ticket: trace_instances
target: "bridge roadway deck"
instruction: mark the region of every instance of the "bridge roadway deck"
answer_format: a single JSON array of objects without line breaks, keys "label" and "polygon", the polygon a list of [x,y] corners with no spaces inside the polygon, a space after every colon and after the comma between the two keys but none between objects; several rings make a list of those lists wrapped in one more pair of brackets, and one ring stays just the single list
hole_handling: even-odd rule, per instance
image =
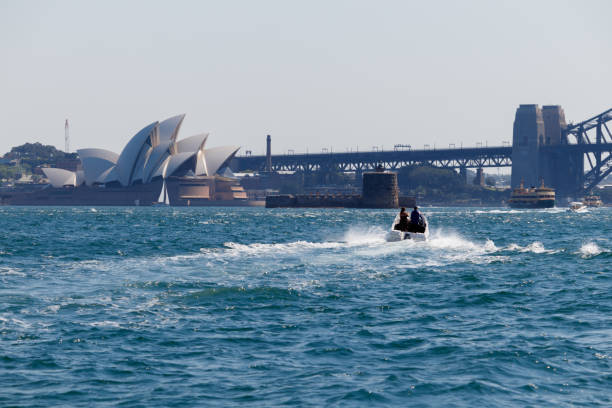
[{"label": "bridge roadway deck", "polygon": [[[512,147],[507,146],[499,147],[488,147],[412,150],[354,152],[272,155],[272,171],[314,171],[322,169],[336,169],[342,171],[362,171],[374,169],[381,164],[386,169],[398,169],[404,166],[424,164],[438,167],[459,169],[464,168],[506,167],[512,166]],[[547,146],[542,149],[552,151],[558,149],[575,152],[589,153],[604,152],[612,152],[612,143],[601,143],[599,144],[578,144]],[[265,171],[266,157],[262,156],[236,156],[232,163],[232,167],[235,171],[254,170]]]},{"label": "bridge roadway deck", "polygon": [[[511,166],[511,147],[485,147],[481,148],[466,148],[444,149],[353,152],[302,154],[272,155],[272,171],[313,171],[321,169],[332,168],[342,171],[361,171],[373,169],[380,165],[388,169],[397,169],[405,166],[419,164],[428,164],[439,167],[456,168],[500,167]],[[231,166],[237,171],[265,169],[266,157],[262,156],[236,156]]]}]

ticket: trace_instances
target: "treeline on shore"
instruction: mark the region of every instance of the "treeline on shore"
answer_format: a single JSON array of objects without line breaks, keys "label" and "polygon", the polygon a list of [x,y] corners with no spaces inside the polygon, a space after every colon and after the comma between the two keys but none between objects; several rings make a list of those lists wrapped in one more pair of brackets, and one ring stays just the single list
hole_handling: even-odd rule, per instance
[{"label": "treeline on shore", "polygon": [[[398,173],[398,186],[400,190],[400,195],[416,197],[418,202],[435,204],[452,203],[469,205],[476,203],[498,205],[510,197],[510,189],[495,189],[495,179],[487,177],[485,185],[474,185],[470,179],[466,183],[462,177],[451,169],[438,168],[429,166],[410,166],[399,169]],[[281,194],[300,194],[327,186],[333,186],[339,188],[361,190],[361,180],[356,179],[354,174],[346,174],[339,171],[333,171],[307,173],[297,172],[295,174],[277,178],[270,186],[278,188]]]},{"label": "treeline on shore", "polygon": [[5,154],[1,157],[0,168],[0,180],[4,179],[11,180],[18,179],[23,176],[31,175],[35,173],[34,169],[43,166],[56,167],[61,161],[77,159],[77,153],[66,153],[50,145],[44,145],[38,142],[33,143],[27,143],[12,148],[11,151]]},{"label": "treeline on shore", "polygon": [[466,183],[461,176],[451,169],[438,168],[429,166],[410,166],[401,168],[398,172],[398,185],[403,195],[416,197],[418,202],[432,204],[445,204],[449,203],[460,204],[471,204],[478,203],[495,205],[507,201],[510,196],[510,189],[495,189],[495,181],[490,178],[486,179],[485,185],[475,184],[468,179]]},{"label": "treeline on shore", "polygon": [[[510,198],[510,189],[495,188],[496,180],[490,175],[486,177],[484,185],[474,184],[472,175],[465,181],[455,170],[422,165],[424,166],[408,166],[397,170],[400,195],[415,197],[420,204],[480,204],[499,205]],[[34,181],[42,177],[42,173],[36,174],[36,168],[43,166],[60,167],[62,162],[78,160],[76,153],[66,153],[51,146],[35,142],[14,147],[0,158],[0,180],[16,180],[23,176],[33,175]],[[271,178],[265,187],[275,189],[284,194],[300,194],[321,188],[330,188],[361,191],[361,181],[352,174],[347,174],[335,169],[305,173],[299,172],[289,175],[279,175]],[[612,188],[602,188],[595,191],[605,203],[612,203]]]}]

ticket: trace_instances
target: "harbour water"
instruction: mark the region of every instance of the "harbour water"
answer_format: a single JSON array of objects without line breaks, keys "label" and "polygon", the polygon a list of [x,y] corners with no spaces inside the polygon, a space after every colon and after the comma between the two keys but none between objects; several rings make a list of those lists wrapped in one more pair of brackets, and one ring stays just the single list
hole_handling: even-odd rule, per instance
[{"label": "harbour water", "polygon": [[612,208],[597,208],[581,214],[567,213],[565,209],[519,210],[484,208],[425,208],[432,232],[428,243],[384,243],[383,235],[396,214],[391,210],[219,208],[37,207],[0,207],[0,406],[121,406],[125,407],[252,406],[505,406],[612,407]]}]

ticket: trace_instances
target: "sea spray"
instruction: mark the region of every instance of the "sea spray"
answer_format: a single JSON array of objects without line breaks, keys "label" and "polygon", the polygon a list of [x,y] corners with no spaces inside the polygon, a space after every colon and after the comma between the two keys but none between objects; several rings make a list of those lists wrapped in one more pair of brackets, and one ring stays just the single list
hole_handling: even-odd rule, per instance
[{"label": "sea spray", "polygon": [[583,244],[578,251],[582,258],[588,259],[589,258],[595,257],[603,253],[608,253],[611,251],[601,248],[596,242],[589,242]]}]

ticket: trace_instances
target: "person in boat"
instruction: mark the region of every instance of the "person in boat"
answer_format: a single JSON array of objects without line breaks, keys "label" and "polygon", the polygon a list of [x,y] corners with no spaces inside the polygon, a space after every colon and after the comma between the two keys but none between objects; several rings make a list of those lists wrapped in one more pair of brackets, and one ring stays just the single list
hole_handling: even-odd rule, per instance
[{"label": "person in boat", "polygon": [[408,215],[404,207],[402,207],[399,216],[399,220],[398,224],[395,225],[394,229],[402,231],[408,231],[409,227]]},{"label": "person in boat", "polygon": [[411,232],[418,232],[423,233],[425,232],[425,228],[426,226],[423,218],[419,211],[417,206],[415,206],[410,216],[410,222],[408,231]]}]

